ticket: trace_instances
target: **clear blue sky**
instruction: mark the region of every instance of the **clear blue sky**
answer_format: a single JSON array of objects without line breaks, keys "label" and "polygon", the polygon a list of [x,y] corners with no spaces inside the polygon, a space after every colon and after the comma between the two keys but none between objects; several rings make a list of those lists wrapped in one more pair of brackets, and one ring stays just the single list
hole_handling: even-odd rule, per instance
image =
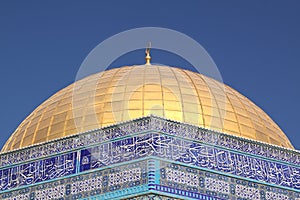
[{"label": "clear blue sky", "polygon": [[[288,136],[296,149],[300,149],[299,117],[300,105],[300,78],[300,3],[296,0],[287,0],[215,1],[105,1],[6,1],[2,0],[0,4],[0,87],[1,94],[0,103],[0,146],[2,146],[10,135],[22,120],[37,106],[57,91],[73,82],[81,63],[88,53],[100,42],[117,33],[133,28],[151,26],[170,28],[184,33],[198,41],[210,54],[219,68],[225,83],[231,86],[249,98],[266,111]],[[184,67],[184,61],[164,52],[156,52],[153,62]],[[123,56],[112,65],[136,64],[143,63],[143,51]]]}]

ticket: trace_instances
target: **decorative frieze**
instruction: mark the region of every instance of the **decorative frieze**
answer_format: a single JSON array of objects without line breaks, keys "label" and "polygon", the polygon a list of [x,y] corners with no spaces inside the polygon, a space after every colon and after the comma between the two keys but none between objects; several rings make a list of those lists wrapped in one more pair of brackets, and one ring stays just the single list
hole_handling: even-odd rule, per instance
[{"label": "decorative frieze", "polygon": [[143,185],[147,185],[148,181],[147,170],[148,161],[146,160],[130,164],[127,164],[110,168],[94,171],[90,173],[86,174],[77,175],[69,177],[64,178],[60,180],[47,181],[41,184],[33,184],[23,189],[19,189],[7,192],[0,194],[0,199],[7,200],[29,200],[34,199],[47,200],[58,199],[62,200],[73,199],[81,199],[87,197],[95,196],[131,188],[140,187]]},{"label": "decorative frieze", "polygon": [[99,143],[112,140],[129,135],[146,131],[158,131],[187,139],[196,140],[204,143],[211,144],[251,154],[281,161],[293,164],[300,165],[300,153],[297,151],[250,140],[226,134],[220,133],[194,126],[168,120],[153,116],[149,116],[112,126],[75,135],[49,142],[22,149],[0,154],[0,166],[4,166],[27,161],[59,153],[64,153],[64,152]]},{"label": "decorative frieze", "polygon": [[216,171],[251,179],[289,188],[300,189],[300,168],[263,159],[207,145],[161,134],[155,133],[149,133],[109,143],[107,143],[81,150],[81,159],[85,162],[81,162],[80,169],[81,171],[85,171],[99,168],[122,162],[127,162],[132,160],[150,156],[156,156],[160,158],[183,163]]}]

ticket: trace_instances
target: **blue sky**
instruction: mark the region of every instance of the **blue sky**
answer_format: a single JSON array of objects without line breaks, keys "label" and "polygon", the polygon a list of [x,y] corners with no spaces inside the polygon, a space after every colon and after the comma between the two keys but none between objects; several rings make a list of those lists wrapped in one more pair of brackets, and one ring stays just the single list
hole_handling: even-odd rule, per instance
[{"label": "blue sky", "polygon": [[[217,64],[225,83],[231,86],[249,98],[266,111],[288,136],[296,149],[300,149],[300,138],[298,121],[300,108],[299,74],[300,70],[300,1],[287,0],[217,1],[210,1],[63,1],[0,1],[0,88],[1,94],[0,103],[0,146],[2,146],[10,135],[22,120],[37,106],[57,91],[73,82],[82,61],[95,46],[107,38],[122,31],[134,28],[151,26],[168,28],[176,30],[186,34],[200,43],[209,53]],[[153,51],[153,62],[189,68],[189,63],[167,52]],[[122,56],[111,65],[115,66],[137,64],[144,63],[144,51],[139,51]]]}]

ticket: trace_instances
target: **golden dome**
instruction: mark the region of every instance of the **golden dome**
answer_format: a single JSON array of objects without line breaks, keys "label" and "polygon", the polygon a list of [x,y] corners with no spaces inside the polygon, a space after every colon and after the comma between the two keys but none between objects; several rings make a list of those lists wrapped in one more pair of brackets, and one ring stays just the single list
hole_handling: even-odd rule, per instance
[{"label": "golden dome", "polygon": [[171,67],[150,65],[117,68],[94,74],[72,84],[56,93],[37,108],[22,122],[5,144],[2,151],[6,151],[15,149],[94,129],[152,114],[163,117],[234,135],[282,146],[289,148],[293,148],[287,137],[265,112],[244,96],[232,88],[206,76],[186,70]]}]

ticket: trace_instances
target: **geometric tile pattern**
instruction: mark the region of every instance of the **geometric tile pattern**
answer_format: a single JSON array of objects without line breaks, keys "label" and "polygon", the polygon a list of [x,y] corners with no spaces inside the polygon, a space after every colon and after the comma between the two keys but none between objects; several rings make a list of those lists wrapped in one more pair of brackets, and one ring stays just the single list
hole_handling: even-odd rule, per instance
[{"label": "geometric tile pattern", "polygon": [[[269,186],[262,184],[236,178],[228,177],[228,176],[210,172],[194,168],[167,162],[162,161],[160,162],[161,166],[161,177],[160,181],[159,188],[172,188],[170,193],[175,193],[176,189],[183,191],[187,191],[191,193],[209,195],[207,196],[223,199],[247,199],[251,200],[256,199],[270,199],[274,200],[291,199],[295,199],[300,198],[300,193],[294,192],[290,192],[286,190]],[[192,173],[194,177],[198,177],[199,184],[194,186],[186,185],[183,181],[187,175]],[[170,170],[170,168],[174,170],[172,173]],[[169,176],[175,176],[171,178]],[[176,172],[174,175],[174,171]]]}]

